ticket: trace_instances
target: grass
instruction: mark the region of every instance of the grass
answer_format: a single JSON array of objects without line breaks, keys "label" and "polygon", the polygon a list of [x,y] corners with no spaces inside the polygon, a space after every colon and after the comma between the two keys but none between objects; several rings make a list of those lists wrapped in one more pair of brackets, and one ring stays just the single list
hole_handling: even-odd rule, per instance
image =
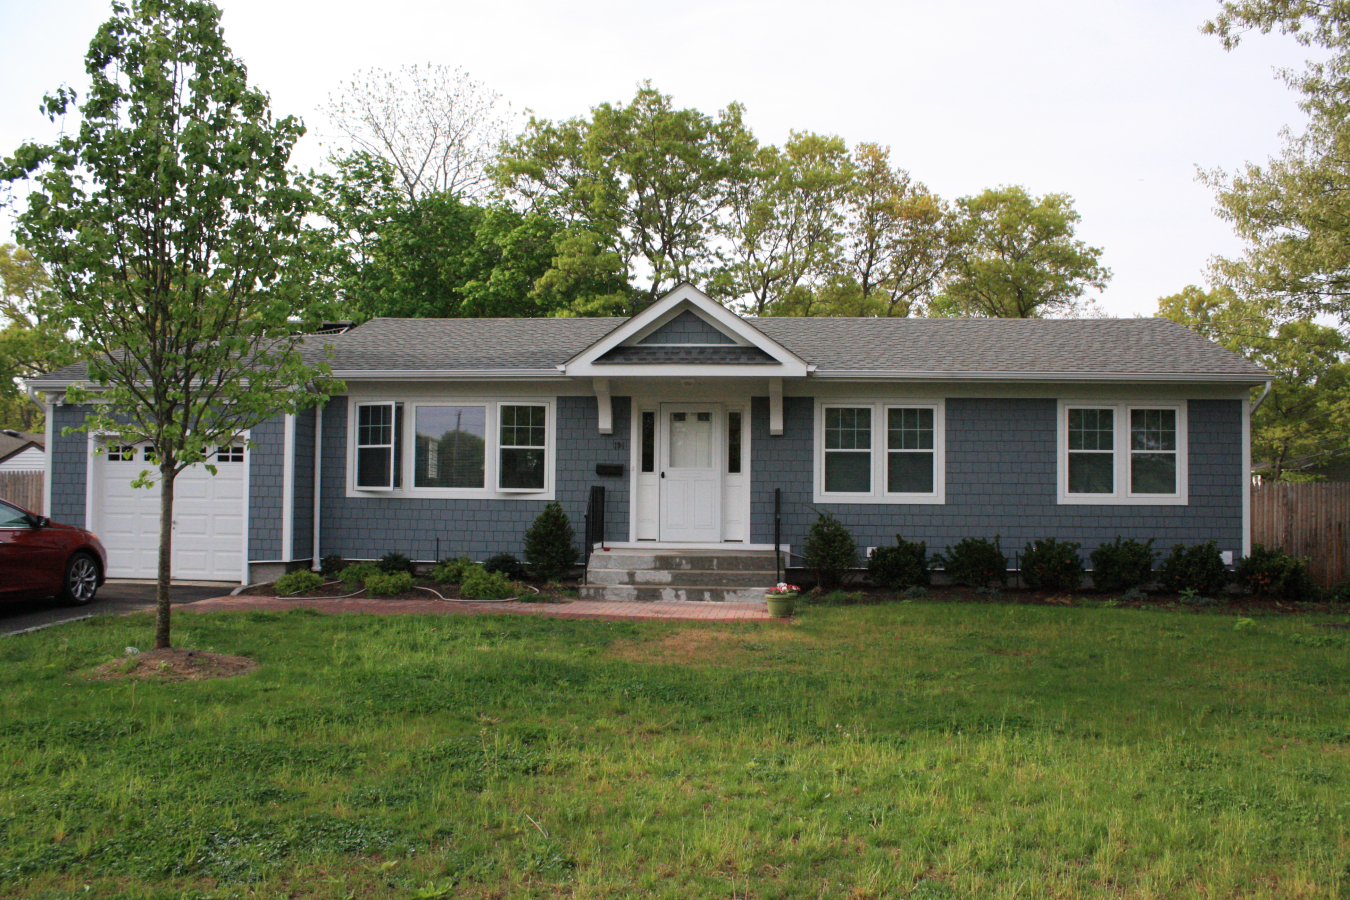
[{"label": "grass", "polygon": [[201,898],[251,897],[894,898],[1338,898],[1350,895],[1350,634],[1313,627],[1330,616],[1257,620],[1237,628],[1232,617],[1139,610],[918,602],[806,610],[795,624],[620,623],[513,617],[326,617],[307,610],[177,616],[177,644],[256,658],[262,668],[239,678],[206,682],[90,682],[80,674],[150,637],[149,619],[101,617],[0,641],[0,897]]}]

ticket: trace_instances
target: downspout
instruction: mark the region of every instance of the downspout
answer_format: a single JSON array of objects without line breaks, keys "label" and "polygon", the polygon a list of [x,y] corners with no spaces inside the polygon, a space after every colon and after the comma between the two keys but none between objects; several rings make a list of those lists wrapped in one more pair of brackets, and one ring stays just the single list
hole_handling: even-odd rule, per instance
[{"label": "downspout", "polygon": [[1249,415],[1254,415],[1267,398],[1271,392],[1273,383],[1271,380],[1265,383],[1263,391],[1257,400],[1251,404],[1249,411]]},{"label": "downspout", "polygon": [[323,403],[315,405],[315,424],[313,478],[313,523],[312,546],[312,571],[320,571],[322,555],[320,549],[321,483],[322,448],[323,436]]}]

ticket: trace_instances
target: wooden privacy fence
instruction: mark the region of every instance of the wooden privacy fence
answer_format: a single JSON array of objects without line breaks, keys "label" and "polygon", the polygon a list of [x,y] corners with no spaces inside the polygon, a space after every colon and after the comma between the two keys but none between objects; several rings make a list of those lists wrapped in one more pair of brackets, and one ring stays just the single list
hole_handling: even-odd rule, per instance
[{"label": "wooden privacy fence", "polygon": [[0,497],[33,512],[43,514],[47,511],[42,509],[43,501],[44,472],[40,470],[34,471],[22,471],[0,472]]},{"label": "wooden privacy fence", "polygon": [[1282,549],[1291,554],[1309,559],[1311,573],[1317,584],[1328,587],[1350,576],[1350,483],[1273,483],[1253,487],[1251,509],[1252,542]]}]

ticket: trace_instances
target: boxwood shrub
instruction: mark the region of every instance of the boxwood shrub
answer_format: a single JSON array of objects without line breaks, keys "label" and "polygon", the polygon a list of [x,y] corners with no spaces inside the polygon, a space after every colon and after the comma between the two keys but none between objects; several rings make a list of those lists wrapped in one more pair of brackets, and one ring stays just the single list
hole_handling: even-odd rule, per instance
[{"label": "boxwood shrub", "polygon": [[1112,543],[1101,545],[1090,554],[1094,587],[1102,591],[1119,593],[1148,584],[1153,580],[1153,566],[1159,554],[1152,549],[1154,538],[1142,543],[1136,540],[1123,541],[1118,535]]},{"label": "boxwood shrub", "polygon": [[1000,548],[1000,537],[996,535],[992,541],[979,538],[965,538],[949,549],[946,554],[936,554],[933,561],[941,566],[952,581],[978,588],[987,586],[990,581],[998,581],[1000,585],[1007,585],[1007,560]]},{"label": "boxwood shrub", "polygon": [[1020,563],[1020,575],[1030,588],[1051,592],[1071,592],[1077,590],[1081,583],[1083,575],[1083,565],[1079,553],[1081,545],[1075,542],[1058,542],[1054,537],[1034,541],[1025,546]]},{"label": "boxwood shrub", "polygon": [[284,574],[275,584],[276,593],[280,596],[288,596],[311,591],[322,585],[323,579],[319,574],[308,570],[301,569]]},{"label": "boxwood shrub", "polygon": [[1216,542],[1211,540],[1205,543],[1188,547],[1182,544],[1175,545],[1158,570],[1159,580],[1164,590],[1173,593],[1191,590],[1205,596],[1217,594],[1229,584],[1230,574],[1224,564]]},{"label": "boxwood shrub", "polygon": [[891,547],[885,546],[875,548],[867,563],[868,577],[872,584],[902,591],[915,586],[928,586],[931,580],[925,542],[916,543],[905,541],[900,535],[896,535],[896,546]]}]

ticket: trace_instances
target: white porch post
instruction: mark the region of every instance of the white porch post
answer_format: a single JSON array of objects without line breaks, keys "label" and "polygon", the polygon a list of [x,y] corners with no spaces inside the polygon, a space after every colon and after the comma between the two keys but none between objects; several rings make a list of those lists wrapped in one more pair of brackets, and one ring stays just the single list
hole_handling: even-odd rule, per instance
[{"label": "white porch post", "polygon": [[784,430],[783,421],[783,386],[781,377],[773,377],[769,379],[770,411],[769,434],[776,436],[781,436]]}]

